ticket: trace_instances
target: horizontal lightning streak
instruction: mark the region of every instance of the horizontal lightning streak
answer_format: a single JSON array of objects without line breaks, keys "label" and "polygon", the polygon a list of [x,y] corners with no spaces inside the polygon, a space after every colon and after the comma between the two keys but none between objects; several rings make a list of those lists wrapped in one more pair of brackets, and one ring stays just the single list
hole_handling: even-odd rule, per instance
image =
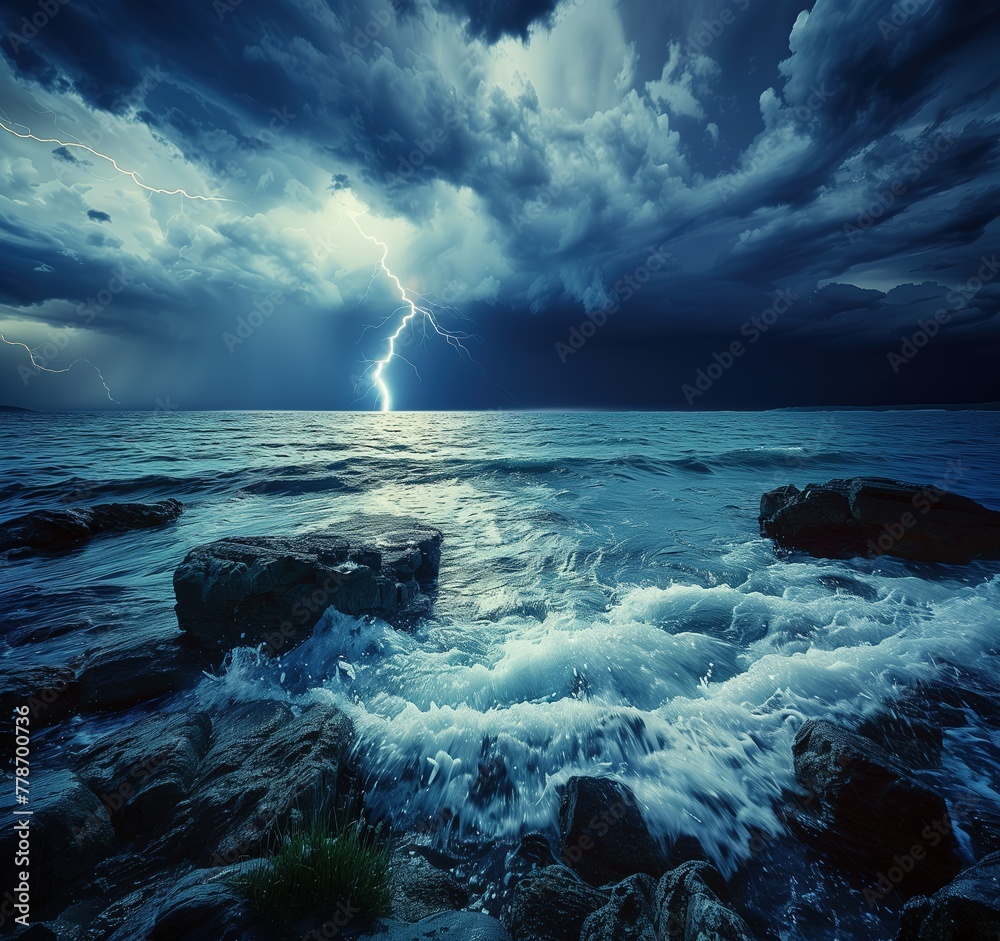
[{"label": "horizontal lightning streak", "polygon": [[121,167],[113,157],[95,150],[85,144],[57,139],[44,139],[29,133],[20,133],[0,120],[0,128],[18,138],[49,144],[57,144],[66,148],[75,148],[84,150],[98,158],[106,160],[120,173],[130,177],[137,186],[149,192],[164,195],[179,195],[187,199],[211,202],[231,202],[232,200],[218,196],[207,196],[196,194],[192,194],[181,188],[171,190],[149,186],[140,179],[137,172]]},{"label": "horizontal lightning streak", "polygon": [[95,370],[110,401],[116,404],[123,404],[114,398],[99,368],[87,358],[79,358],[62,369],[52,369],[37,361],[34,356],[34,351],[23,342],[10,340],[0,333],[0,341],[9,346],[22,348],[26,351],[31,362],[36,370],[52,374],[57,374],[69,372],[75,366],[80,363],[84,363],[90,366]]}]

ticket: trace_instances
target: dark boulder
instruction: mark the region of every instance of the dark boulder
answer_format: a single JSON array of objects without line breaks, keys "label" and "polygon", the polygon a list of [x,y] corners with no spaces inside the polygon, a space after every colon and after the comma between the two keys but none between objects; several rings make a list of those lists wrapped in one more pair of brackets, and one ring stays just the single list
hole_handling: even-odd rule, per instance
[{"label": "dark boulder", "polygon": [[261,855],[287,827],[294,811],[307,819],[331,813],[354,782],[348,757],[354,742],[353,724],[333,704],[315,703],[297,716],[284,702],[256,701],[234,706],[213,718],[209,749],[199,763],[187,797],[181,800],[155,845],[152,855],[174,856],[179,852],[197,864],[218,866]]},{"label": "dark boulder", "polygon": [[752,941],[752,936],[745,922],[728,907],[728,894],[724,880],[718,872],[706,862],[690,861],[665,874],[657,885],[656,896],[656,938],[686,941]]},{"label": "dark boulder", "polygon": [[922,896],[911,900],[904,908],[896,941],[996,941],[1000,936],[1000,853],[995,853],[959,874],[953,881],[929,898]]},{"label": "dark boulder", "polygon": [[469,903],[469,892],[451,872],[436,867],[413,847],[404,847],[393,854],[391,866],[393,894],[391,915],[405,922],[416,922],[441,912],[461,910]]},{"label": "dark boulder", "polygon": [[[74,671],[64,667],[42,666],[35,667],[9,666],[5,665],[0,670],[0,712],[7,718],[17,706],[28,706],[31,729],[38,729],[56,724],[75,713],[80,699],[80,691]],[[13,733],[9,726],[0,737],[0,741],[5,741],[8,733]]]},{"label": "dark boulder", "polygon": [[[30,845],[31,871],[30,889],[33,908],[49,900],[60,898],[68,887],[82,878],[92,878],[94,868],[113,852],[115,835],[108,814],[99,800],[80,779],[68,771],[34,773],[31,778],[30,803],[26,808],[32,813],[21,818],[8,814],[8,820],[0,830],[0,855],[6,862],[14,859],[21,839],[26,837]],[[27,830],[22,829],[27,820]]]},{"label": "dark boulder", "polygon": [[616,883],[633,874],[642,873],[658,878],[667,868],[667,862],[660,846],[651,836],[641,811],[630,789],[622,783],[606,777],[573,776],[569,779],[562,797],[559,814],[560,830],[560,854],[562,861],[592,885],[599,886]]},{"label": "dark boulder", "polygon": [[590,915],[608,903],[611,891],[595,888],[582,881],[575,873],[563,866],[556,865],[534,870],[519,880],[512,894],[508,914],[510,932],[514,941],[579,941],[584,923]]},{"label": "dark boulder", "polygon": [[98,739],[76,758],[78,774],[100,799],[120,835],[127,838],[152,831],[173,813],[178,803],[190,793],[197,767],[207,751],[211,727],[207,715],[196,713],[152,715]]},{"label": "dark boulder", "polygon": [[79,705],[82,710],[117,710],[188,689],[201,679],[204,672],[213,666],[213,655],[202,647],[190,636],[176,633],[145,632],[139,630],[106,636],[99,646],[89,651],[78,671]]},{"label": "dark boulder", "polygon": [[585,921],[581,935],[581,941],[658,941],[655,926],[657,916],[656,901],[657,882],[647,875],[635,875],[621,882],[611,890],[611,897],[607,904],[590,915]]},{"label": "dark boulder", "polygon": [[121,532],[157,527],[176,520],[182,512],[183,505],[174,498],[155,504],[125,503],[121,504],[101,504],[86,508],[50,511],[36,511],[0,524],[0,551],[43,552],[62,551],[76,547],[102,533]]},{"label": "dark boulder", "polygon": [[280,654],[308,637],[324,612],[330,606],[348,615],[375,615],[396,623],[405,622],[429,609],[429,600],[423,592],[435,579],[440,563],[441,533],[423,526],[384,522],[356,541],[333,535],[228,538],[191,550],[174,575],[176,610],[180,629],[191,632],[203,646],[213,649],[266,644],[269,653]]},{"label": "dark boulder", "polygon": [[818,557],[839,558],[889,555],[913,561],[964,564],[976,558],[1000,559],[1000,512],[933,485],[922,486],[879,478],[862,477],[809,485],[802,491],[790,484],[762,496],[759,519],[761,535],[772,539],[783,549],[804,551]]},{"label": "dark boulder", "polygon": [[[510,936],[501,923],[487,915],[469,911],[439,913],[412,924],[390,920],[382,921],[378,927],[356,936],[357,941],[510,941]],[[318,934],[306,934],[303,939],[312,938],[334,937],[333,932],[337,926],[327,925],[325,935],[321,927]]]},{"label": "dark boulder", "polygon": [[865,890],[866,898],[880,900],[895,890],[903,896],[932,892],[947,883],[960,869],[956,842],[944,799],[920,785],[873,741],[828,722],[812,720],[803,725],[792,744],[796,779],[814,799],[792,818],[794,823],[832,856],[847,857],[869,885]]}]

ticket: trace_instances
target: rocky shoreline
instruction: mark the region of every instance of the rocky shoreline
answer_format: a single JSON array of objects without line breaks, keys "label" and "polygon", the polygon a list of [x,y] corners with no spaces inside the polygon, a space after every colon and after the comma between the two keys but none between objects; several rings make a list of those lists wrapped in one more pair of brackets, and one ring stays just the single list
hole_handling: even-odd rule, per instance
[{"label": "rocky shoreline", "polygon": [[[245,891],[247,875],[275,868],[274,849],[303,819],[362,819],[366,795],[351,719],[331,702],[315,702],[303,708],[267,699],[223,705],[212,711],[169,711],[174,695],[188,690],[236,647],[259,647],[263,656],[279,657],[309,637],[327,609],[384,619],[402,631],[432,607],[442,552],[441,532],[413,521],[380,518],[359,521],[356,532],[288,537],[227,538],[192,549],[174,575],[178,629],[171,633],[137,631],[107,640],[69,667],[0,675],[0,700],[6,712],[28,705],[32,731],[136,710],[126,726],[90,738],[54,773],[37,773],[32,793],[32,926],[11,935],[28,941],[289,941],[340,936],[391,941],[769,941],[777,936],[745,900],[742,870],[727,881],[690,837],[666,842],[650,831],[640,804],[625,782],[601,774],[571,777],[562,791],[557,834],[526,833],[507,856],[506,871],[486,892],[433,841],[433,830],[379,833],[390,858],[389,909],[368,915],[346,897],[275,925]],[[883,712],[853,727],[820,719],[800,724],[788,760],[799,789],[782,801],[787,837],[854,886],[859,908],[883,908],[900,913],[896,941],[971,941],[1000,938],[1000,827],[971,808],[954,807],[922,782],[925,771],[941,762],[942,728],[953,722],[954,697],[944,688],[909,690]],[[996,558],[998,514],[951,493],[890,481],[860,478],[773,491],[762,498],[760,526],[781,551],[833,556],[887,554],[922,563]],[[176,500],[154,505],[105,505],[65,516],[33,513],[0,527],[4,552],[67,552],[89,538],[169,523],[182,511]],[[486,757],[476,784],[484,801],[511,786],[506,767]],[[13,856],[17,833],[7,827],[0,837],[0,857]],[[490,893],[497,898],[497,919],[474,909]]]}]

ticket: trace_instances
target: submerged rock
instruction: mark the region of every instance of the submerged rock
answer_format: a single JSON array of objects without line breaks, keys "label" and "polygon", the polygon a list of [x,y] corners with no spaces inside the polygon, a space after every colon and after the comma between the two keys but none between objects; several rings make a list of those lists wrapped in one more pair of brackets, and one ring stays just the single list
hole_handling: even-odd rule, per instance
[{"label": "submerged rock", "polygon": [[184,506],[178,500],[169,499],[155,504],[128,503],[96,505],[88,508],[50,511],[36,511],[0,524],[0,551],[49,552],[74,548],[103,533],[122,532],[161,526],[178,518]]},{"label": "submerged rock", "polygon": [[761,535],[771,538],[784,549],[801,550],[818,557],[839,558],[889,555],[913,561],[963,564],[977,558],[1000,559],[1000,512],[933,485],[922,486],[885,479],[863,477],[832,480],[823,485],[811,484],[801,491],[791,484],[766,493],[761,500],[759,519]]},{"label": "submerged rock", "polygon": [[1000,853],[995,853],[959,874],[953,881],[929,898],[922,896],[911,900],[904,908],[896,941],[994,941],[1000,937]]},{"label": "submerged rock", "polygon": [[955,837],[944,800],[912,779],[892,758],[872,741],[828,722],[812,720],[804,724],[794,739],[793,752],[796,780],[817,799],[793,819],[807,835],[832,854],[846,856],[859,866],[870,886],[863,891],[872,905],[896,890],[903,896],[932,892],[947,883],[960,869]]},{"label": "submerged rock", "polygon": [[377,615],[397,624],[427,611],[430,600],[421,592],[436,579],[440,563],[440,531],[397,521],[384,521],[367,529],[364,540],[351,541],[341,536],[312,534],[298,537],[249,537],[224,539],[192,550],[174,574],[176,609],[180,629],[191,632],[206,648],[224,648],[265,643],[270,653],[280,653],[307,638],[326,609],[331,606],[348,615]]},{"label": "submerged rock", "polygon": [[641,873],[657,878],[667,869],[667,862],[661,848],[651,836],[641,811],[630,789],[620,782],[604,777],[573,776],[569,779],[563,794],[559,813],[562,861],[592,885],[601,886],[618,882],[630,875]]}]

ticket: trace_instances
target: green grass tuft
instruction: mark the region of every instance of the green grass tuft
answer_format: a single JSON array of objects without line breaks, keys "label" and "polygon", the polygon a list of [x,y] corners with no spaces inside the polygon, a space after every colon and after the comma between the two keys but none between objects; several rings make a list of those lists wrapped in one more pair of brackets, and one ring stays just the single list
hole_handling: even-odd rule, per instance
[{"label": "green grass tuft", "polygon": [[367,825],[363,818],[351,822],[339,829],[331,818],[318,818],[308,823],[298,820],[273,841],[267,862],[237,877],[234,882],[255,904],[266,922],[283,924],[290,918],[333,911],[339,902],[348,903],[363,916],[370,917],[388,914],[391,901],[389,850],[379,831]]}]

